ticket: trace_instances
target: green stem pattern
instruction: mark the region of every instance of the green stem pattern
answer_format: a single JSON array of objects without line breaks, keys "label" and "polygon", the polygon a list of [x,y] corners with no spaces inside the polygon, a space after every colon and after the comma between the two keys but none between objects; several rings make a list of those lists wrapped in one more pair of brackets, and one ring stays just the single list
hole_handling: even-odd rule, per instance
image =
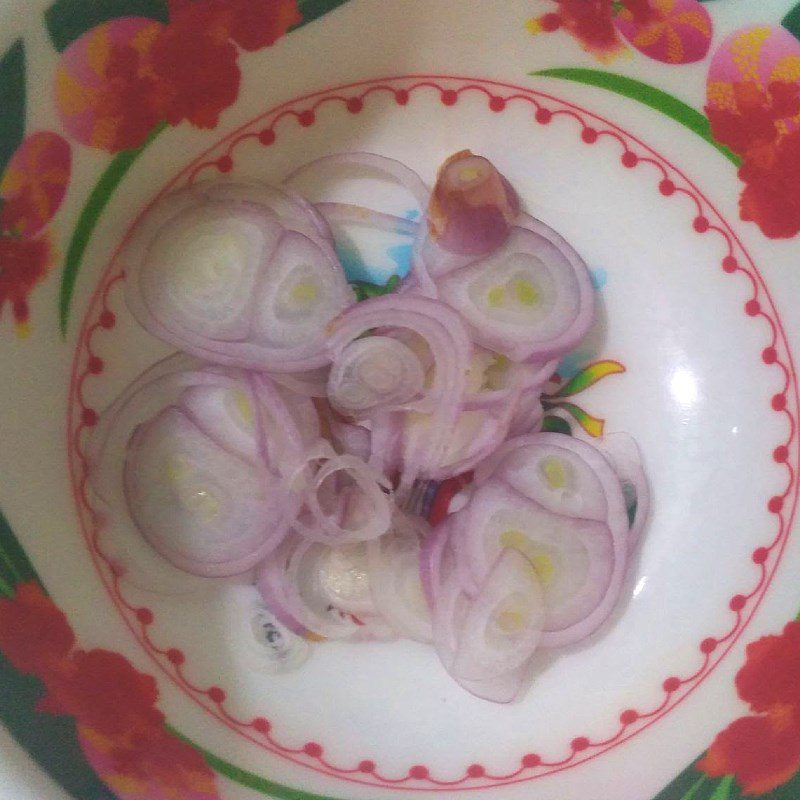
[{"label": "green stem pattern", "polygon": [[640,81],[617,74],[600,70],[580,68],[554,68],[532,72],[531,75],[563,79],[604,89],[637,101],[671,118],[705,140],[737,167],[741,165],[741,158],[713,138],[708,118],[698,111],[670,94]]},{"label": "green stem pattern", "polygon": [[729,800],[731,791],[734,784],[734,775],[727,775],[721,780],[708,800]]},{"label": "green stem pattern", "polygon": [[690,788],[683,796],[680,800],[694,800],[698,792],[702,785],[706,782],[707,778],[705,775],[701,775],[700,777]]},{"label": "green stem pattern", "polygon": [[68,247],[62,275],[59,299],[59,318],[62,337],[66,336],[72,298],[84,255],[101,215],[107,206],[116,189],[136,160],[150,144],[166,127],[166,123],[160,123],[151,133],[140,147],[123,151],[117,154],[101,176],[90,195],[79,218]]},{"label": "green stem pattern", "polygon": [[236,766],[205,749],[175,729],[167,725],[167,730],[173,735],[197,751],[204,759],[209,767],[216,772],[241,786],[254,790],[276,800],[338,800],[331,797],[307,792],[276,783]]}]

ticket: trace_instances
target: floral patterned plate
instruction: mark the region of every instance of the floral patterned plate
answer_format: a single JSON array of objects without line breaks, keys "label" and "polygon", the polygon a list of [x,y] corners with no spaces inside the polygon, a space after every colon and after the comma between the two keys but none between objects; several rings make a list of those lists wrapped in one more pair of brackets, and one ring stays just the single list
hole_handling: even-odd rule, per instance
[{"label": "floral patterned plate", "polygon": [[[450,0],[0,0],[0,504],[0,719],[37,765],[11,772],[18,753],[7,744],[0,795],[17,798],[48,774],[67,796],[89,800],[227,800],[262,797],[303,800],[446,796],[538,800],[715,800],[800,797],[800,622],[800,545],[794,532],[800,455],[797,379],[800,205],[800,5],[784,0],[515,0],[479,4]],[[296,674],[272,675],[253,588],[235,580],[190,584],[179,594],[163,592],[174,577],[142,543],[106,535],[87,491],[87,445],[102,409],[131,378],[166,351],[134,323],[121,299],[125,278],[113,258],[136,216],[164,191],[218,175],[252,175],[274,180],[321,154],[360,148],[399,158],[430,179],[443,156],[465,147],[486,154],[514,179],[530,211],[566,234],[591,265],[603,324],[558,367],[558,382],[546,400],[548,426],[590,437],[627,429],[640,440],[655,494],[652,519],[618,614],[593,640],[551,661],[523,702],[500,708],[470,697],[449,682],[430,651],[408,642],[327,645]],[[359,293],[373,293],[408,269],[411,246],[401,239],[365,252],[343,247],[339,255]],[[352,181],[336,189],[353,199],[367,192],[399,214],[413,214],[406,201]]]}]

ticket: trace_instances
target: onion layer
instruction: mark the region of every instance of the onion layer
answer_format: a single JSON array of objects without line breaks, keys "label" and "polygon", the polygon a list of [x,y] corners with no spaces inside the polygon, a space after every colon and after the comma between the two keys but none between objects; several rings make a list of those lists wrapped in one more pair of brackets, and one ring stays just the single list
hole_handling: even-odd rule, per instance
[{"label": "onion layer", "polygon": [[546,361],[565,353],[585,336],[593,321],[594,297],[590,276],[585,265],[570,247],[533,231],[516,227],[499,250],[484,258],[447,274],[437,284],[441,298],[464,316],[475,342],[517,361],[532,359]]},{"label": "onion layer", "polygon": [[152,421],[138,429],[130,443],[125,468],[125,489],[130,512],[141,533],[159,553],[176,566],[197,575],[222,576],[244,572],[261,560],[280,536],[281,510],[271,503],[269,477],[250,470],[249,465],[212,441],[177,408],[168,408]]},{"label": "onion layer", "polygon": [[515,549],[527,558],[539,576],[544,594],[546,613],[543,627],[546,632],[544,644],[559,638],[564,643],[582,638],[604,621],[606,613],[617,599],[622,570],[616,568],[620,555],[615,549],[612,534],[603,522],[580,520],[552,513],[498,481],[490,481],[476,491],[467,507],[454,515],[452,525],[453,535],[476,583],[480,585],[494,562],[505,549]]},{"label": "onion layer", "polygon": [[127,277],[126,300],[140,323],[154,335],[194,355],[228,365],[290,372],[310,369],[325,365],[324,330],[329,321],[355,300],[329,240],[321,234],[317,218],[278,189],[247,184],[200,184],[164,198],[145,214],[122,253],[121,261]]},{"label": "onion layer", "polygon": [[[338,363],[349,345],[375,329],[395,328],[408,330],[417,337],[427,350],[432,365],[428,372],[429,384],[420,400],[412,405],[406,402],[399,405],[415,416],[402,422],[400,495],[407,495],[416,479],[421,476],[433,477],[445,454],[450,432],[458,416],[466,382],[466,373],[471,353],[471,347],[467,333],[458,315],[439,302],[419,297],[391,295],[369,299],[348,310],[333,323],[328,344],[336,373]],[[399,410],[391,406],[383,412]],[[373,448],[378,444],[373,432]],[[415,425],[406,425],[411,420]]]},{"label": "onion layer", "polygon": [[423,520],[414,520],[399,513],[394,518],[391,534],[368,543],[368,558],[371,590],[376,610],[403,636],[424,642],[430,642],[432,638],[431,621],[419,568],[421,541],[427,533],[427,527]]}]

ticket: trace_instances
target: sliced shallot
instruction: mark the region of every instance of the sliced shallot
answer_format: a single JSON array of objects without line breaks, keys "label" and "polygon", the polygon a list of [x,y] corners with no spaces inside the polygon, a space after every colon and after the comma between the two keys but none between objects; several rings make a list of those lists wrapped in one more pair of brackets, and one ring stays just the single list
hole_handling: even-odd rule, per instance
[{"label": "sliced shallot", "polygon": [[421,519],[414,520],[398,512],[394,518],[391,532],[385,536],[368,543],[367,547],[371,592],[377,612],[402,635],[423,642],[430,642],[432,638],[431,619],[420,574],[420,542],[427,534],[427,524]]},{"label": "sliced shallot", "polygon": [[650,511],[650,488],[644,471],[640,450],[634,439],[626,433],[613,433],[605,436],[602,443],[604,453],[610,460],[620,480],[628,516],[629,530],[627,541],[629,554],[635,549],[639,541]]},{"label": "sliced shallot", "polygon": [[625,554],[604,522],[578,519],[553,513],[498,481],[490,481],[477,490],[466,507],[455,515],[452,537],[467,558],[472,573],[479,584],[503,549],[516,549],[528,559],[541,580],[546,611],[542,646],[562,646],[586,637],[604,622],[618,598],[624,572]]},{"label": "sliced shallot", "polygon": [[254,566],[280,539],[284,510],[275,500],[272,478],[266,470],[253,470],[252,465],[210,440],[179,408],[171,407],[137,430],[129,445],[124,475],[128,508],[139,530],[155,550],[176,566],[193,574],[211,577],[242,573]]},{"label": "sliced shallot", "polygon": [[[328,344],[335,371],[337,363],[348,347],[359,338],[377,328],[405,328],[422,339],[429,350],[433,366],[429,371],[430,385],[412,413],[415,425],[402,427],[402,465],[399,491],[401,495],[407,494],[416,479],[421,476],[432,477],[445,455],[450,432],[459,414],[471,351],[469,338],[459,316],[439,302],[415,296],[388,295],[369,299],[348,310],[332,324]],[[377,444],[373,432],[373,448]]]},{"label": "sliced shallot", "polygon": [[[199,183],[161,198],[140,217],[119,256],[129,308],[148,332],[190,355],[168,358],[143,374],[102,414],[87,452],[90,490],[104,502],[98,515],[98,544],[119,575],[155,591],[194,591],[202,577],[248,576],[213,582],[224,602],[245,606],[241,626],[261,667],[278,673],[300,665],[316,640],[385,641],[399,636],[433,644],[446,671],[477,698],[506,704],[519,696],[533,675],[537,650],[568,646],[589,637],[608,619],[621,593],[625,571],[649,513],[649,488],[635,441],[620,433],[594,444],[562,433],[541,432],[549,382],[563,357],[586,335],[594,319],[594,290],[584,261],[554,229],[524,213],[514,188],[489,160],[464,149],[443,162],[432,193],[418,174],[396,160],[366,152],[323,156],[291,173],[281,188],[256,182]],[[395,262],[397,273],[387,284],[349,286],[338,254],[354,269],[370,261]],[[326,201],[313,203],[294,188],[320,181]],[[375,176],[391,213],[355,203],[372,203]],[[403,211],[407,191],[423,213]],[[344,172],[341,195],[329,179]]]},{"label": "sliced shallot", "polygon": [[[530,661],[541,633],[542,606],[541,589],[529,563],[518,553],[508,549],[498,560],[485,584],[479,600],[470,601],[454,572],[445,577],[439,591],[433,618],[434,644],[444,667],[466,690],[478,697],[501,703],[511,702],[525,683]],[[478,679],[465,677],[470,674],[482,676]]]},{"label": "sliced shallot", "polygon": [[163,198],[142,217],[120,257],[126,275],[126,301],[139,322],[154,335],[194,355],[223,364],[289,372],[316,368],[326,364],[324,341],[325,325],[355,300],[329,240],[321,235],[315,219],[303,219],[301,208],[278,189],[245,184],[199,184]]},{"label": "sliced shallot", "polygon": [[256,574],[256,585],[266,605],[281,623],[297,634],[313,640],[347,638],[357,630],[358,624],[352,617],[335,606],[320,582],[321,566],[330,553],[327,546],[305,540],[297,536],[292,536],[284,540],[283,544],[263,561]]},{"label": "sliced shallot", "polygon": [[566,352],[585,336],[593,322],[594,294],[589,273],[583,261],[566,243],[559,244],[537,232],[515,226],[503,247],[483,258],[449,273],[437,282],[439,297],[463,315],[476,343],[507,356],[516,361],[531,359],[546,361]]},{"label": "sliced shallot", "polygon": [[545,618],[544,595],[540,580],[530,561],[521,553],[512,548],[503,551],[467,608],[461,626],[457,649],[451,670],[456,679],[475,681],[488,681],[517,669],[531,658],[541,638]]},{"label": "sliced shallot", "polygon": [[417,355],[403,342],[388,336],[373,335],[358,339],[345,346],[338,355],[331,370],[328,383],[328,396],[332,405],[342,412],[359,417],[378,407],[398,406],[417,398],[422,391],[425,378],[422,365]]}]

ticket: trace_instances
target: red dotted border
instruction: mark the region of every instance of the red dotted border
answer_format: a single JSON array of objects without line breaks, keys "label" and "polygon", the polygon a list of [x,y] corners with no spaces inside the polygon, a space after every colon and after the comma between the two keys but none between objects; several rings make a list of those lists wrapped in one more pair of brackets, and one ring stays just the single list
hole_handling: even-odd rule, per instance
[{"label": "red dotted border", "polygon": [[727,274],[744,276],[753,294],[742,306],[747,317],[764,319],[770,330],[769,344],[762,350],[762,362],[782,371],[783,388],[771,398],[771,410],[787,418],[789,434],[770,456],[786,470],[786,488],[768,500],[767,509],[777,529],[771,541],[753,551],[750,558],[758,568],[758,581],[751,591],[733,596],[728,604],[734,622],[724,635],[706,637],[697,645],[702,662],[689,677],[669,677],[662,682],[663,696],[658,706],[646,711],[630,709],[621,712],[617,729],[608,738],[593,741],[581,735],[570,742],[561,758],[547,758],[536,753],[523,754],[517,768],[507,773],[494,773],[482,764],[466,765],[461,776],[450,778],[436,775],[430,767],[418,764],[397,775],[385,775],[371,759],[344,766],[327,761],[322,745],[311,741],[295,747],[282,744],[273,735],[271,722],[263,718],[239,720],[225,709],[226,693],[221,687],[198,687],[184,674],[185,658],[179,648],[160,648],[151,639],[147,628],[155,622],[152,610],[131,605],[121,594],[119,570],[99,550],[97,519],[87,497],[87,461],[84,449],[85,433],[97,423],[97,411],[84,403],[84,382],[103,373],[104,365],[91,348],[95,336],[115,326],[116,317],[110,306],[110,293],[125,277],[109,266],[95,291],[81,329],[73,365],[68,408],[68,444],[73,490],[86,540],[101,577],[126,622],[161,670],[199,705],[252,742],[311,769],[362,784],[418,790],[475,789],[533,779],[583,763],[615,747],[654,723],[698,687],[736,642],[763,599],[785,548],[797,505],[798,411],[797,377],[780,318],[761,275],[738,237],[700,190],[680,170],[637,138],[599,116],[551,95],[500,82],[452,76],[406,76],[360,82],[309,95],[279,106],[215,145],[165,187],[164,193],[180,182],[193,182],[204,169],[226,174],[233,168],[233,149],[250,138],[269,148],[279,136],[316,123],[315,111],[325,103],[341,103],[350,114],[358,114],[372,94],[392,94],[397,105],[404,106],[420,91],[436,92],[444,106],[454,106],[464,92],[484,93],[490,111],[500,114],[512,101],[532,106],[531,121],[544,126],[560,120],[577,125],[581,140],[588,146],[607,136],[620,144],[620,165],[628,170],[644,167],[656,174],[658,190],[663,197],[688,198],[694,208],[693,227],[698,235],[716,235],[723,245],[718,266]]}]

